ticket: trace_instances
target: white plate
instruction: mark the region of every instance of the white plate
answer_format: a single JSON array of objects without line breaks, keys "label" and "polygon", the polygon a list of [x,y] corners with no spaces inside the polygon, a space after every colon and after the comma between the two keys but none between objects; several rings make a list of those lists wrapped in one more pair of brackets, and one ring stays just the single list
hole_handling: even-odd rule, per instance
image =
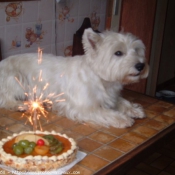
[{"label": "white plate", "polygon": [[[83,152],[79,151],[77,153],[76,159],[71,163],[65,166],[54,171],[46,172],[31,172],[23,173],[15,170],[11,168],[4,165],[0,164],[0,167],[6,170],[15,175],[15,174],[18,175],[42,175],[40,174],[45,175],[62,175],[63,173],[70,174],[71,174],[68,170],[84,158],[87,154]],[[75,173],[78,174],[80,174],[80,172]]]},{"label": "white plate", "polygon": [[167,90],[164,90],[157,92],[161,94],[161,96],[166,97],[170,97],[168,98],[173,97],[175,97],[175,92]]}]

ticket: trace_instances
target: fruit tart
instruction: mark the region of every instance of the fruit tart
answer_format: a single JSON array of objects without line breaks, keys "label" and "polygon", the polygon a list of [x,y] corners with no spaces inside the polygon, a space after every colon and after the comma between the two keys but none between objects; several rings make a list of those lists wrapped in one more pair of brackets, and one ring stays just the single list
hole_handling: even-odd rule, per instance
[{"label": "fruit tart", "polygon": [[0,163],[7,166],[14,168],[15,170],[22,171],[34,172],[41,171],[48,171],[55,170],[72,162],[76,158],[76,154],[78,149],[75,141],[64,134],[60,134],[53,131],[52,132],[44,131],[45,132],[40,131],[32,132],[33,131],[25,132],[23,131],[18,134],[14,134],[5,138],[0,141]]}]

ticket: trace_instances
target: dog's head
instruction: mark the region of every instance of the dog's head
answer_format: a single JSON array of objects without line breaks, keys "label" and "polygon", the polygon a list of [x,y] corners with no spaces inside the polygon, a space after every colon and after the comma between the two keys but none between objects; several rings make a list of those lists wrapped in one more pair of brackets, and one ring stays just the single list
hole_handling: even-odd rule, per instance
[{"label": "dog's head", "polygon": [[127,84],[140,81],[139,80],[148,76],[149,68],[148,64],[146,63],[145,56],[145,47],[142,41],[137,38],[131,34],[127,33],[126,34],[122,33],[117,33],[110,31],[106,31],[103,33],[95,33],[92,29],[88,28],[90,29],[86,29],[83,35],[83,44],[86,56],[86,60],[96,74],[106,81],[118,81],[123,84]]}]

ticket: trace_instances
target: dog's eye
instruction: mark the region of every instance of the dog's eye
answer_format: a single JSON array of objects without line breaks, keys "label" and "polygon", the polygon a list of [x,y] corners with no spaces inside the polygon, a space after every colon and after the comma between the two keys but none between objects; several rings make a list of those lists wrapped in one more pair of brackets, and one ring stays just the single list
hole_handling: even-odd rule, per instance
[{"label": "dog's eye", "polygon": [[116,54],[114,55],[118,56],[122,56],[124,54],[120,51],[118,51],[114,53]]}]

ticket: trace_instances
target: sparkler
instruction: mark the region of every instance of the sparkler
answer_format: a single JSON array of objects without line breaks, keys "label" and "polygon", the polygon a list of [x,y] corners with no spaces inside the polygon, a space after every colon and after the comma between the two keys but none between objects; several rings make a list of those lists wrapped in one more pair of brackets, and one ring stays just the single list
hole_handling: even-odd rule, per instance
[{"label": "sparkler", "polygon": [[[47,82],[43,87],[42,92],[38,93],[40,94],[38,96],[37,89],[37,85],[34,86],[32,90],[30,90],[31,88],[29,86],[29,93],[25,92],[25,95],[27,97],[28,101],[26,101],[23,103],[24,105],[20,107],[19,108],[20,111],[25,111],[22,115],[22,117],[26,117],[30,123],[33,127],[33,131],[35,132],[38,128],[39,125],[39,129],[42,130],[41,122],[40,121],[40,117],[44,117],[48,120],[47,115],[49,110],[50,111],[52,108],[52,101],[49,99],[55,99],[55,102],[58,102],[65,101],[65,99],[58,99],[57,97],[61,96],[65,93],[61,93],[57,95],[53,94],[55,93],[50,93],[43,101],[43,96],[44,92],[49,86],[49,84]],[[41,64],[42,60],[42,49],[39,48],[38,51],[38,64]],[[33,81],[37,81],[37,83],[42,82],[42,70],[40,70],[38,81],[35,77],[33,77]],[[25,89],[18,79],[15,77],[17,81],[23,89],[25,91]]]},{"label": "sparkler", "polygon": [[32,121],[33,119],[33,131],[35,132],[37,129],[37,109],[39,106],[36,100],[36,92],[34,92],[34,100],[32,104],[33,114]]}]

